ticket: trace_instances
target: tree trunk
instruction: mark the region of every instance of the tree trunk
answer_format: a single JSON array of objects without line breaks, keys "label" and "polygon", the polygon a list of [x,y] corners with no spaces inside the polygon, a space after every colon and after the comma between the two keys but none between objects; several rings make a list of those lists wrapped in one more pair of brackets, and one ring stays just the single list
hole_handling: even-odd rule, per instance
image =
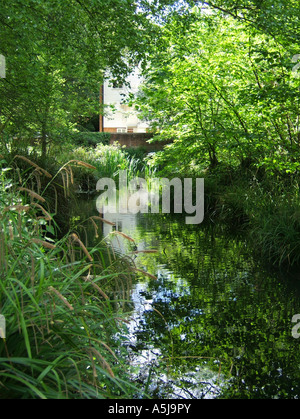
[{"label": "tree trunk", "polygon": [[210,146],[209,152],[210,164],[210,168],[214,168],[218,165],[218,161],[215,148],[210,143],[209,148]]}]

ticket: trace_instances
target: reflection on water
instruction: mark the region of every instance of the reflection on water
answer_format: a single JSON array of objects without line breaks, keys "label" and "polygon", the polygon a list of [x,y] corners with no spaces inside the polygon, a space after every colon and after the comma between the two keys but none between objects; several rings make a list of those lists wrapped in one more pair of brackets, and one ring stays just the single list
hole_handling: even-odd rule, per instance
[{"label": "reflection on water", "polygon": [[132,255],[138,267],[156,276],[157,282],[142,275],[132,291],[133,310],[131,314],[127,344],[128,356],[133,369],[133,380],[153,398],[297,398],[300,393],[300,341],[292,337],[292,317],[300,312],[299,293],[291,284],[287,275],[271,274],[250,256],[246,240],[237,240],[221,227],[188,226],[179,220],[163,215],[140,214],[136,215],[125,214],[105,216],[117,226],[105,225],[104,230],[105,236],[115,228],[134,238],[137,250],[157,249],[157,253],[132,253],[132,243],[118,236],[114,237],[114,245],[120,252]]}]

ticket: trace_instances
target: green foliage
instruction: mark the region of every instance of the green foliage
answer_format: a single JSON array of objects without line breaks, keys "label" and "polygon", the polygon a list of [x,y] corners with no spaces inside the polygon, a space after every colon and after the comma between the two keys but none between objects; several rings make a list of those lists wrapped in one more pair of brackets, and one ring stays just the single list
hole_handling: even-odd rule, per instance
[{"label": "green foliage", "polygon": [[192,10],[188,16],[171,20],[161,29],[160,43],[153,49],[149,64],[144,73],[146,80],[136,101],[142,116],[152,122],[153,128],[158,130],[158,138],[174,140],[173,145],[168,148],[163,156],[168,155],[170,172],[177,170],[193,171],[195,167],[209,164],[212,168],[222,161],[236,165],[250,159],[258,166],[262,166],[267,170],[285,172],[296,170],[299,150],[299,102],[298,93],[299,81],[293,69],[292,59],[297,49],[297,44],[282,47],[274,38],[232,18],[210,14],[204,14],[197,8]]},{"label": "green foliage", "polygon": [[73,141],[78,145],[85,147],[96,147],[98,144],[109,145],[110,141],[110,135],[109,133],[101,132],[77,132],[79,133],[74,133],[72,136]]},{"label": "green foliage", "polygon": [[252,246],[254,252],[258,258],[268,264],[285,269],[297,268],[299,261],[300,208],[299,201],[299,181],[297,176],[293,177],[287,174],[285,180],[280,176],[270,176],[259,170],[234,168],[222,165],[209,173],[201,173],[205,178],[205,194],[206,218],[218,222],[225,222],[234,229],[239,229],[248,239],[248,244]]},{"label": "green foliage", "polygon": [[120,170],[127,170],[129,176],[135,176],[135,159],[126,155],[124,150],[118,145],[108,145],[98,144],[95,148],[77,147],[72,151],[68,151],[67,154],[71,159],[80,160],[90,164],[97,169],[92,172],[87,168],[81,167],[79,172],[77,169],[77,175],[80,179],[80,173],[85,174],[90,174],[96,182],[102,177],[109,177],[118,180],[118,174]]},{"label": "green foliage", "polygon": [[173,143],[154,155],[151,164],[159,168],[163,176],[205,176],[206,203],[210,218],[217,214],[228,222],[238,222],[248,226],[258,254],[271,263],[282,266],[298,265],[299,261],[299,201],[298,197],[300,146],[299,123],[299,71],[296,66],[299,50],[299,1],[250,1],[215,0],[204,2],[187,2],[195,7],[191,8],[183,15],[171,15],[159,29],[160,38],[153,48],[149,60],[149,64],[144,70],[145,81],[135,101],[142,116],[151,122],[158,140],[172,139]]},{"label": "green foliage", "polygon": [[[295,181],[289,185],[284,183],[277,178],[273,178],[273,182],[268,181],[264,182],[253,182],[249,191],[245,194],[247,197],[247,202],[245,210],[249,215],[251,229],[250,234],[257,254],[265,260],[274,265],[284,268],[294,268],[299,266],[300,220],[299,189],[298,181]],[[255,245],[255,243],[260,243],[259,249]]]},{"label": "green foliage", "polygon": [[[7,66],[6,79],[0,79],[0,138],[3,143],[5,133],[15,140],[13,146],[17,148],[20,142],[27,143],[34,138],[39,137],[44,158],[47,151],[47,146],[54,140],[61,140],[62,134],[77,125],[78,121],[99,113],[99,94],[105,71],[109,72],[113,79],[124,79],[132,67],[144,57],[152,35],[151,30],[146,34],[146,29],[152,29],[148,13],[143,7],[148,2],[140,1],[131,2],[120,0],[111,1],[97,0],[64,2],[60,0],[20,0],[13,3],[8,0],[3,0],[1,4],[0,17],[0,53],[6,57]],[[157,1],[153,6],[169,3],[168,1]],[[151,13],[159,13],[155,6]]]},{"label": "green foliage", "polygon": [[[68,234],[59,241],[53,238],[53,217],[45,210],[46,204],[41,196],[32,190],[27,190],[31,200],[27,200],[17,191],[12,172],[2,168],[0,180],[1,197],[0,202],[1,213],[0,224],[0,311],[6,320],[6,339],[0,339],[1,398],[20,399],[57,399],[130,397],[133,391],[122,358],[121,341],[113,337],[117,332],[124,331],[122,317],[126,310],[132,275],[130,266],[127,261],[116,256],[105,243],[98,239],[94,246],[87,248],[75,233]],[[93,221],[94,227],[101,228],[98,221]],[[36,178],[32,175],[33,184]]]},{"label": "green foliage", "polygon": [[299,45],[299,18],[300,6],[297,0],[246,0],[241,1],[233,0],[210,0],[206,1],[201,1],[197,2],[191,1],[191,3],[199,3],[209,7],[213,10],[221,13],[226,16],[230,15],[236,19],[241,21],[256,28],[261,32],[269,34],[283,44],[288,45],[295,42]]}]

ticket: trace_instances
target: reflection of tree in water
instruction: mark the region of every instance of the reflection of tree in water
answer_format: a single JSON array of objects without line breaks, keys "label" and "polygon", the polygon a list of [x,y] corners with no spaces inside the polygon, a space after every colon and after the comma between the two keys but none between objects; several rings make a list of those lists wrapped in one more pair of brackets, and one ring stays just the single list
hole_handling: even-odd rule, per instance
[{"label": "reflection of tree in water", "polygon": [[[192,380],[213,385],[218,383],[219,374],[228,385],[216,392],[224,397],[248,397],[252,398],[273,397],[296,398],[300,391],[299,356],[298,342],[291,336],[291,319],[294,314],[300,312],[299,300],[293,291],[288,291],[287,281],[271,275],[255,264],[247,254],[246,243],[237,242],[225,233],[210,229],[186,226],[163,217],[162,232],[158,222],[152,226],[152,234],[158,239],[159,254],[151,257],[143,256],[142,263],[146,269],[159,276],[158,282],[151,282],[143,296],[148,300],[152,300],[152,310],[146,310],[143,315],[143,321],[136,332],[137,342],[137,350],[152,348],[159,349],[160,357],[155,371],[166,371],[167,364],[174,380],[181,381],[183,388],[188,375],[193,373]],[[204,386],[203,392],[196,393],[200,398],[206,391]],[[189,387],[185,387],[187,399]],[[206,381],[207,374],[211,379]]]}]

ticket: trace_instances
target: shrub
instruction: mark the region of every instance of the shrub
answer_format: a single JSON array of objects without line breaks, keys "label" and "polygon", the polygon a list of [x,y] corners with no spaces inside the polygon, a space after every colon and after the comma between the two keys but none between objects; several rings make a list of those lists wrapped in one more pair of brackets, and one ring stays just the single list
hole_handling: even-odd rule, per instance
[{"label": "shrub", "polygon": [[96,147],[98,144],[109,145],[110,141],[110,133],[100,132],[80,132],[72,134],[72,138],[75,144],[80,146],[89,147]]}]

